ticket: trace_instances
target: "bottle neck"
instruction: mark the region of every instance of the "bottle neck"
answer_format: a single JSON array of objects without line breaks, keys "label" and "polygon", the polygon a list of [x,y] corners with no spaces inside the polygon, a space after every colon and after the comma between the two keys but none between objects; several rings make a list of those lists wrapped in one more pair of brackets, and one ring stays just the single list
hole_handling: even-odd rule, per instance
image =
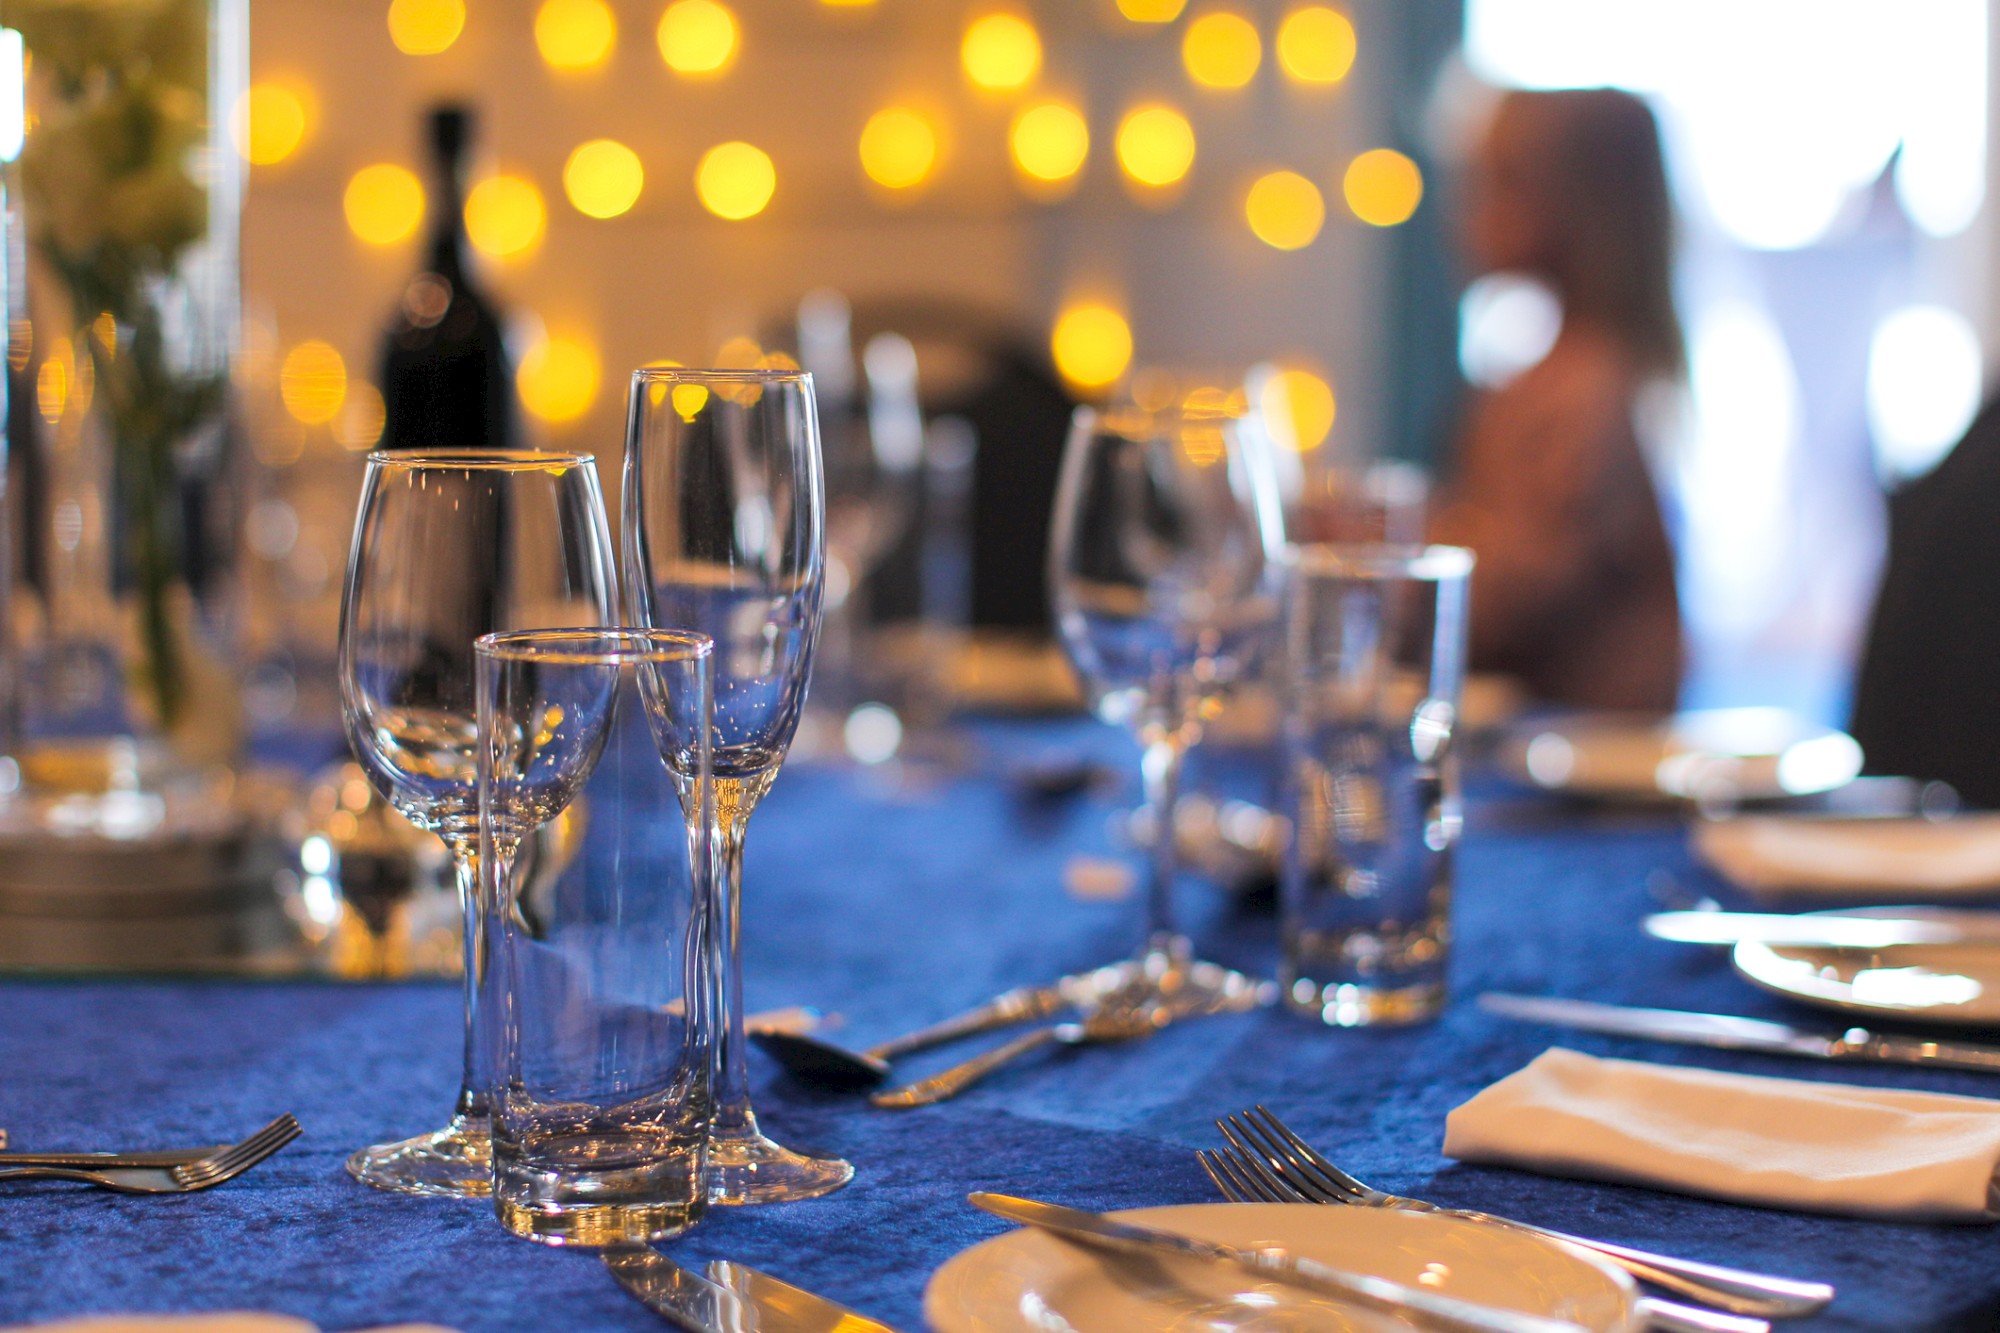
[{"label": "bottle neck", "polygon": [[436,190],[427,269],[446,278],[456,286],[463,286],[470,275],[467,237],[464,220],[463,164],[455,160],[441,157],[433,164]]}]

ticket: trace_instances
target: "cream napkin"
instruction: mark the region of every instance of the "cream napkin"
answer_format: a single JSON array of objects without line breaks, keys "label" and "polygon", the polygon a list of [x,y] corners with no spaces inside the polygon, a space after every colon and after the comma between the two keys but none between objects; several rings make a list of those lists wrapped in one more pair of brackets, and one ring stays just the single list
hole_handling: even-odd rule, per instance
[{"label": "cream napkin", "polygon": [[1729,879],[1758,894],[1853,892],[1873,896],[1909,897],[1967,895],[2000,891],[2000,814],[1959,816],[1937,821],[1914,818],[1849,820],[1788,816],[1749,816],[1697,824],[1691,837],[1697,855]]},{"label": "cream napkin", "polygon": [[1517,1166],[1556,1175],[1616,1181],[1787,1209],[1919,1219],[1991,1220],[2000,1215],[1995,1173],[2000,1166],[2000,1101],[1928,1093],[1882,1090],[1602,1059],[1554,1047],[1523,1069],[1484,1090],[1449,1114],[1443,1151],[1452,1158]]}]

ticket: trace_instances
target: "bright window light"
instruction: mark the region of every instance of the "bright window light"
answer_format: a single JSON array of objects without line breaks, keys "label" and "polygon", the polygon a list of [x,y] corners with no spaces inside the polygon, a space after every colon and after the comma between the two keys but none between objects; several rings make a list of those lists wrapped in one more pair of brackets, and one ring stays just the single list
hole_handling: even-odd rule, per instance
[{"label": "bright window light", "polygon": [[1541,361],[1555,343],[1563,319],[1558,299],[1544,284],[1516,274],[1492,274],[1473,281],[1464,292],[1459,305],[1459,362],[1467,381],[1482,388],[1498,388]]},{"label": "bright window light", "polygon": [[1883,470],[1894,477],[1924,473],[1941,460],[1970,424],[1979,407],[1982,387],[1982,352],[1979,338],[1971,323],[1956,311],[1938,305],[1914,305],[1892,312],[1878,325],[1871,340],[1866,385],[1868,419]]}]

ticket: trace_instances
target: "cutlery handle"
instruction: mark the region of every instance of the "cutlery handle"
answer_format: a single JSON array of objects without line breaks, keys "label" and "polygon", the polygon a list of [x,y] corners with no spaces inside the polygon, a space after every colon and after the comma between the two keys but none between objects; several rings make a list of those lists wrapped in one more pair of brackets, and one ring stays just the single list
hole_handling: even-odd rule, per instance
[{"label": "cutlery handle", "polygon": [[1744,1316],[1799,1317],[1818,1312],[1833,1299],[1835,1289],[1824,1283],[1795,1280],[1671,1257],[1536,1227],[1548,1236],[1610,1258],[1638,1279]]},{"label": "cutlery handle", "polygon": [[55,1153],[0,1153],[0,1168],[38,1166],[89,1168],[132,1167],[172,1167],[225,1151],[229,1144],[190,1149],[124,1153],[103,1152]]},{"label": "cutlery handle", "polygon": [[900,1108],[929,1105],[948,1099],[1003,1066],[1056,1039],[1058,1028],[1052,1025],[1021,1034],[1002,1045],[930,1077],[908,1085],[872,1095],[869,1102],[879,1107]]},{"label": "cutlery handle", "polygon": [[1650,1298],[1642,1298],[1638,1307],[1649,1329],[1662,1333],[1770,1333],[1771,1325],[1767,1320],[1721,1312]]},{"label": "cutlery handle", "polygon": [[1056,986],[1015,988],[958,1015],[869,1048],[867,1054],[884,1060],[1022,1022],[1051,1016],[1066,1007],[1064,996]]}]

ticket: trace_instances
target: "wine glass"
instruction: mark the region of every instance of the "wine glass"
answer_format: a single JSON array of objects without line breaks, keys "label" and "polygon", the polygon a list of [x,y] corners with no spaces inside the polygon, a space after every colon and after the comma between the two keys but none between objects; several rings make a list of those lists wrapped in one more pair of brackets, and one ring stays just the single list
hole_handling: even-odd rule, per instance
[{"label": "wine glass", "polygon": [[1208,405],[1196,400],[1154,411],[1078,409],[1063,458],[1051,537],[1049,580],[1062,642],[1102,720],[1132,728],[1143,746],[1142,772],[1152,834],[1147,936],[1137,957],[1095,974],[1099,995],[1170,1018],[1254,1006],[1261,997],[1258,983],[1218,965],[1194,960],[1190,940],[1177,928],[1172,893],[1178,867],[1174,819],[1183,756],[1237,685],[1252,679],[1275,631],[1283,545],[1281,505],[1266,438],[1255,419],[1220,400]]},{"label": "wine glass", "polygon": [[464,916],[465,1006],[464,1076],[455,1113],[444,1130],[357,1151],[346,1163],[351,1175],[377,1188],[417,1194],[483,1197],[491,1191],[484,1042],[478,1036],[477,978],[483,961],[476,914],[478,849],[475,639],[509,629],[593,627],[610,623],[616,576],[605,513],[591,455],[489,450],[433,453],[381,451],[369,454],[342,605],[339,662],[344,725],[351,747],[375,789],[413,823],[438,835],[452,854]]},{"label": "wine glass", "polygon": [[809,1198],[831,1191],[852,1179],[853,1167],[843,1160],[797,1154],[762,1135],[749,1102],[743,1023],[740,948],[741,873],[746,822],[775,779],[800,720],[821,620],[825,560],[822,464],[811,374],[797,371],[646,368],[633,374],[624,479],[623,559],[630,620],[637,626],[695,630],[714,638],[714,835],[724,873],[727,917],[717,1109],[709,1160],[711,1201],[738,1204]]}]

